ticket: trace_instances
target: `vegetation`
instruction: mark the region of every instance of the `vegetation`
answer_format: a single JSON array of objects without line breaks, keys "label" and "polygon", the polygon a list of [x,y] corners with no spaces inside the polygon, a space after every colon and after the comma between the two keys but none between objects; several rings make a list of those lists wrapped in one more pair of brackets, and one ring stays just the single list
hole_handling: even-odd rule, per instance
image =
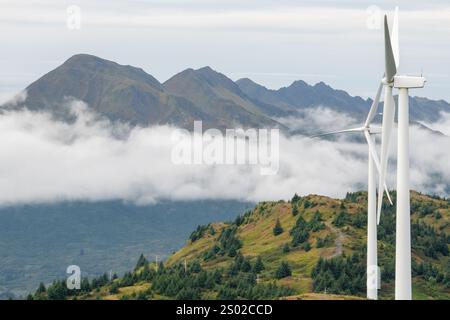
[{"label": "vegetation", "polygon": [[[367,195],[362,192],[348,194],[343,201],[317,196],[300,197],[295,195],[290,202],[265,202],[258,204],[254,210],[246,212],[232,222],[205,225],[197,228],[187,245],[158,266],[150,263],[141,254],[133,272],[129,272],[116,279],[109,279],[102,276],[90,281],[83,279],[82,289],[76,292],[64,290],[61,282],[56,282],[46,288],[42,284],[30,299],[208,299],[272,299],[289,296],[310,298],[313,294],[330,297],[364,297],[366,284],[366,242],[366,207]],[[450,299],[450,259],[449,255],[450,225],[450,211],[447,200],[413,193],[412,232],[413,258],[413,293],[415,298],[424,299],[434,298]],[[379,228],[379,260],[382,276],[381,298],[393,298],[393,283],[395,271],[394,257],[395,253],[395,207],[383,203],[383,214]],[[292,209],[298,207],[298,213],[293,215]],[[392,195],[395,202],[395,191]]]},{"label": "vegetation", "polygon": [[137,270],[143,267],[148,264],[148,262],[146,258],[145,258],[143,254],[142,253],[138,259],[137,263],[135,267],[135,270]]},{"label": "vegetation", "polygon": [[349,222],[349,218],[348,215],[346,211],[340,211],[335,217],[332,222],[334,226],[341,227],[343,226]]},{"label": "vegetation", "polygon": [[357,254],[355,254],[347,258],[346,256],[340,256],[335,258],[327,259],[320,258],[313,270],[311,276],[313,280],[313,290],[316,292],[326,292],[338,294],[357,295],[364,295],[366,288],[366,272],[365,263],[363,257]]},{"label": "vegetation", "polygon": [[277,269],[275,273],[275,277],[276,279],[280,279],[291,276],[293,274],[289,265],[286,261],[282,261],[280,265]]},{"label": "vegetation", "polygon": [[273,229],[273,234],[276,236],[280,235],[284,231],[280,223],[279,219],[277,219],[275,226]]},{"label": "vegetation", "polygon": [[[198,225],[196,230],[192,232],[189,238],[192,242],[194,242],[199,239],[203,237],[208,230],[211,232],[210,225],[206,225],[202,226]],[[213,231],[214,233],[214,229],[212,229]]]},{"label": "vegetation", "polygon": [[292,246],[296,247],[297,246],[305,242],[309,237],[308,225],[307,224],[305,220],[301,215],[297,220],[295,226],[291,229],[290,233],[292,237]]},{"label": "vegetation", "polygon": [[218,256],[222,256],[226,255],[230,257],[235,257],[242,245],[240,241],[236,238],[235,233],[236,235],[237,226],[233,225],[224,229],[223,229],[218,239],[218,243],[212,247],[209,251],[205,252],[203,256],[204,260],[210,260]]}]

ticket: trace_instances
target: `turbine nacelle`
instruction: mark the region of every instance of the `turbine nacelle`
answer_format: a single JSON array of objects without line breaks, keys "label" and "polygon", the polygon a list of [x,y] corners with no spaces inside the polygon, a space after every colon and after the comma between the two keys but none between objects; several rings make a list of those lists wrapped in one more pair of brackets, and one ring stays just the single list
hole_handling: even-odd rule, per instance
[{"label": "turbine nacelle", "polygon": [[401,75],[403,76],[395,76],[394,79],[393,83],[393,87],[398,88],[404,88],[408,89],[415,88],[423,88],[426,82],[425,78],[421,76],[405,76]]}]

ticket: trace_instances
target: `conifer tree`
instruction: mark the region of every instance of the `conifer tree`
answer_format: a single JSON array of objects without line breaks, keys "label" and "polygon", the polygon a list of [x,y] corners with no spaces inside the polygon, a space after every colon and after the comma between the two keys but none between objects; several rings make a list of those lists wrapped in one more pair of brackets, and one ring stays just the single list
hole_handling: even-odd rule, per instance
[{"label": "conifer tree", "polygon": [[292,275],[291,269],[288,263],[284,261],[282,261],[280,265],[277,269],[275,273],[275,277],[278,279],[281,279]]},{"label": "conifer tree", "polygon": [[284,231],[278,218],[277,218],[275,226],[273,229],[273,234],[276,236],[280,235]]}]

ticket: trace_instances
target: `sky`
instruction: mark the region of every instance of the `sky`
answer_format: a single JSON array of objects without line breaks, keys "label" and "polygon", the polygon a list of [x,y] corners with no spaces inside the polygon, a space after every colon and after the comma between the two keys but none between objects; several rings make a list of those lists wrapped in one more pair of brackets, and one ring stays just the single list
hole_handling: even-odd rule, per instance
[{"label": "sky", "polygon": [[[373,96],[383,73],[383,37],[379,18],[385,10],[392,11],[395,1],[341,1],[237,0],[69,1],[38,0],[34,1],[0,1],[0,102],[19,92],[15,97],[18,102],[26,97],[25,87],[75,54],[88,53],[123,64],[141,67],[162,82],[186,68],[199,68],[207,65],[234,79],[248,77],[270,88],[279,88],[301,79],[313,84],[322,81],[356,95]],[[343,198],[348,191],[365,190],[367,183],[367,146],[342,137],[335,141],[312,140],[301,136],[279,136],[279,169],[276,175],[263,176],[258,166],[224,165],[175,165],[170,157],[174,146],[170,136],[176,128],[161,126],[146,128],[133,128],[99,119],[81,101],[71,101],[71,105],[78,120],[71,124],[55,121],[47,114],[25,111],[4,113],[0,117],[0,147],[2,151],[0,171],[0,205],[68,200],[98,200],[121,199],[138,203],[152,203],[159,200],[232,199],[250,201],[290,199],[295,191],[301,195],[313,193]],[[411,94],[450,101],[450,4],[446,1],[411,1],[400,1],[400,73],[424,73],[428,80],[426,87]],[[411,186],[419,191],[448,195],[450,146],[448,137],[434,135],[414,126],[411,130]],[[355,125],[355,120],[319,106],[297,118],[278,119],[292,128],[312,126],[319,132]],[[427,125],[450,136],[450,114],[443,114],[439,121]],[[389,168],[388,187],[395,188],[395,143],[391,143],[393,158]]]},{"label": "sky", "polygon": [[[113,0],[37,0],[33,1],[11,0],[0,0],[0,101],[7,99],[76,53],[89,53],[123,64],[141,67],[162,82],[186,68],[198,68],[208,65],[235,80],[246,76],[269,88],[280,88],[300,79],[312,84],[323,81],[335,87],[363,97],[373,96],[383,71],[383,39],[380,18],[384,12],[392,13],[395,5],[400,6],[400,72],[416,74],[423,72],[428,81],[425,88],[411,94],[450,101],[450,3],[446,0],[371,1],[361,0],[309,0],[305,1],[281,0],[125,0],[121,1]],[[76,20],[78,7],[80,20]]]}]

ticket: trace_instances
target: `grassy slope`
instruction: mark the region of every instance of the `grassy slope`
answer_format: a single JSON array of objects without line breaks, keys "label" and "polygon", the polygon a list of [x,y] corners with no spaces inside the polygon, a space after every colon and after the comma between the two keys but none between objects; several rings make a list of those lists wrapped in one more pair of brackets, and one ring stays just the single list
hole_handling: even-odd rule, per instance
[{"label": "grassy slope", "polygon": [[[294,225],[298,217],[292,215],[292,206],[290,202],[263,202],[258,204],[239,227],[236,235],[242,242],[241,254],[254,260],[257,255],[261,257],[266,268],[259,277],[260,282],[272,282],[274,271],[282,260],[288,261],[292,268],[292,276],[279,280],[275,280],[277,284],[289,286],[295,290],[296,294],[286,299],[354,299],[358,297],[332,295],[320,293],[313,293],[311,274],[312,269],[320,257],[329,258],[344,253],[349,255],[353,252],[365,250],[366,234],[366,228],[357,228],[348,223],[339,229],[332,225],[332,220],[341,209],[341,200],[315,195],[311,195],[305,198],[315,205],[306,209],[301,205],[299,214],[308,221],[318,209],[321,213],[327,228],[310,234],[309,242],[312,246],[311,250],[307,252],[301,248],[291,248],[290,252],[284,253],[281,246],[292,241],[289,231]],[[210,261],[203,261],[202,254],[210,249],[216,242],[220,232],[228,224],[222,223],[217,223],[212,225],[216,232],[212,235],[208,232],[200,239],[194,242],[189,241],[182,249],[175,253],[166,261],[167,265],[199,260],[205,269],[211,269],[228,266],[233,259],[222,255]],[[437,229],[450,234],[450,211],[448,201],[433,198],[412,192],[412,202],[430,203],[436,206],[443,217],[436,219],[434,214],[421,217],[415,212],[412,213],[412,222],[423,221]],[[450,299],[450,290],[429,283],[417,276],[413,281],[413,295],[415,299]],[[344,201],[345,211],[351,216],[366,212],[366,196],[362,194],[354,201]],[[393,257],[394,248],[392,244],[379,241],[380,267]],[[144,284],[140,283],[133,287],[121,288],[118,294],[112,296],[99,293],[102,298],[111,299],[118,298],[122,295],[141,291],[149,288]],[[440,257],[436,259],[427,258],[422,252],[413,251],[413,256],[416,261],[429,261],[436,265],[442,266],[448,261],[449,257]],[[384,282],[380,293],[382,298],[393,298],[393,285],[392,281],[388,283]],[[316,248],[317,237],[324,237],[331,234],[334,244],[327,247]],[[272,230],[278,218],[284,230],[282,234],[275,237]],[[203,298],[215,298],[212,294]]]}]

